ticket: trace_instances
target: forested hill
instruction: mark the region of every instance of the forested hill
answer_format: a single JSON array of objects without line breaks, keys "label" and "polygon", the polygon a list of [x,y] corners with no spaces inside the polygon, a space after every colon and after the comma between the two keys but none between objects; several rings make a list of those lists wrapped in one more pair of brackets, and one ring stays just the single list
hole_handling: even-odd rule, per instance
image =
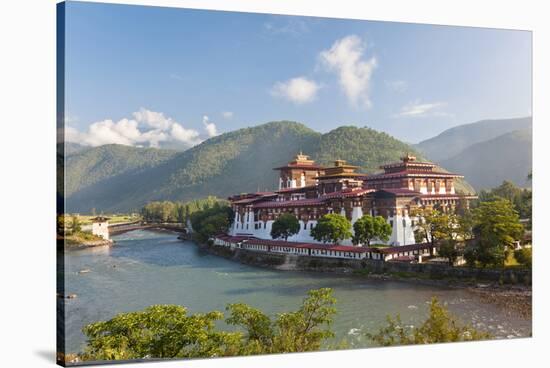
[{"label": "forested hill", "polygon": [[178,152],[174,151],[149,148],[142,148],[112,144],[91,148],[80,149],[73,153],[66,153],[66,171],[65,194],[69,196],[94,184],[116,176],[132,174],[154,167],[174,156]]},{"label": "forested hill", "polygon": [[[157,155],[152,154],[153,148],[146,156],[141,150],[138,167],[134,160],[117,160],[115,155],[141,149],[111,145],[88,149],[78,154],[92,155],[95,150],[112,158],[86,166],[70,155],[67,161],[67,180],[77,182],[67,184],[73,190],[67,198],[67,210],[73,212],[88,212],[92,207],[106,212],[136,210],[149,201],[156,200],[187,200],[213,195],[222,197],[241,192],[276,189],[278,173],[272,169],[289,161],[301,150],[322,164],[331,164],[334,159],[343,159],[352,164],[360,166],[364,172],[374,172],[381,164],[396,161],[406,152],[416,153],[410,146],[386,134],[371,129],[348,126],[340,127],[325,134],[318,133],[299,123],[280,121],[234,131],[210,139],[184,152],[163,151]],[[103,178],[90,183],[85,177],[95,175]],[[125,168],[124,162],[128,162],[131,168]],[[104,169],[102,162],[110,164]],[[96,175],[105,172],[109,175]],[[80,185],[85,180],[86,186]]]},{"label": "forested hill", "polygon": [[469,124],[462,125],[446,130],[437,136],[421,142],[414,146],[427,157],[435,162],[441,162],[454,156],[460,153],[472,145],[495,138],[503,134],[518,130],[528,129],[532,128],[532,117],[525,117],[525,118],[485,120]]}]

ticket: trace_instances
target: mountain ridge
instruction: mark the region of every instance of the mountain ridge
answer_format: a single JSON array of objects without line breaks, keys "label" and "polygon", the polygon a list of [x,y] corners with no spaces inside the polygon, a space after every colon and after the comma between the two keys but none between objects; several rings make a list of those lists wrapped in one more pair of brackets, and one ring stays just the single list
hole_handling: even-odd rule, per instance
[{"label": "mountain ridge", "polygon": [[461,125],[448,129],[438,135],[414,145],[413,146],[431,160],[435,162],[440,162],[450,158],[460,153],[471,145],[495,138],[503,134],[517,130],[526,129],[532,129],[532,117],[521,117],[523,118],[499,119],[489,119]]},{"label": "mountain ridge", "polygon": [[470,183],[478,190],[491,188],[499,185],[505,180],[511,181],[520,186],[530,186],[527,176],[532,169],[532,129],[522,129],[505,133],[489,140],[473,144],[458,154],[448,159],[441,161],[441,165],[452,171],[465,175]]},{"label": "mountain ridge", "polygon": [[[150,200],[186,200],[212,195],[223,197],[236,193],[268,189],[273,190],[277,182],[277,173],[271,169],[291,160],[297,152],[302,151],[321,164],[330,164],[336,159],[343,159],[354,165],[360,166],[362,171],[369,173],[375,172],[381,164],[396,161],[406,152],[418,154],[412,147],[386,134],[367,127],[342,126],[323,134],[315,131],[300,123],[287,121],[278,121],[241,129],[219,135],[185,151],[168,154],[159,158],[152,164],[121,170],[118,175],[106,175],[99,181],[70,192],[66,200],[67,210],[71,212],[84,212],[94,208],[106,211],[123,211],[136,210]],[[69,180],[74,180],[73,166],[69,155],[67,168]],[[471,187],[464,183],[465,190],[472,191]]]}]

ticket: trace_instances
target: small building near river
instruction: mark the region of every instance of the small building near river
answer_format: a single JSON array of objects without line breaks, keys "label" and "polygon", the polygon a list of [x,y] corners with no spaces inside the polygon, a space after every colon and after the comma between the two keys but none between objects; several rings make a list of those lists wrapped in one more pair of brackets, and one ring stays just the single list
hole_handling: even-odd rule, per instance
[{"label": "small building near river", "polygon": [[108,228],[109,224],[108,222],[109,218],[103,216],[99,216],[91,219],[92,223],[92,234],[98,236],[99,236],[106,240],[109,240],[109,232]]}]

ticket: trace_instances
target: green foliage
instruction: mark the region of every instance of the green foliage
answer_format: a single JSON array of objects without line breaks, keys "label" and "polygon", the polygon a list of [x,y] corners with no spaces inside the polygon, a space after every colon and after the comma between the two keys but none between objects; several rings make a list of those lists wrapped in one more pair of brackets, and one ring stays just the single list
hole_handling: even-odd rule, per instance
[{"label": "green foliage", "polygon": [[291,236],[299,233],[300,229],[300,225],[298,219],[292,214],[286,213],[281,215],[272,223],[272,229],[270,234],[273,239],[283,238],[285,241]]},{"label": "green foliage", "polygon": [[225,323],[235,326],[237,330],[232,332],[220,331],[216,328],[216,322],[224,318],[223,313],[218,311],[201,314],[188,315],[185,307],[174,305],[155,305],[138,312],[122,313],[107,321],[89,324],[82,330],[88,339],[86,349],[80,357],[84,360],[120,360],[150,358],[186,358],[228,356],[277,353],[315,351],[320,349],[322,343],[333,335],[330,327],[335,311],[334,305],[337,301],[333,298],[331,289],[310,290],[298,311],[281,313],[273,320],[261,311],[243,303],[229,304],[225,309],[230,313]]},{"label": "green foliage", "polygon": [[523,247],[525,248],[519,249],[514,251],[514,256],[517,262],[522,265],[527,267],[530,268],[532,267],[532,250],[531,248],[527,248]]},{"label": "green foliage", "polygon": [[211,196],[205,198],[184,202],[157,201],[146,204],[141,210],[141,214],[143,219],[148,222],[163,223],[169,222],[176,223],[185,223],[192,213],[214,207],[216,205],[227,205],[228,201]]},{"label": "green foliage", "polygon": [[194,212],[190,215],[190,219],[194,235],[199,242],[204,242],[214,235],[227,232],[233,220],[234,216],[233,210],[229,206],[217,203],[215,203],[212,207]]},{"label": "green foliage", "polygon": [[387,316],[387,326],[383,327],[375,334],[368,333],[367,337],[380,346],[385,346],[453,342],[471,341],[491,338],[489,334],[484,332],[479,331],[469,326],[464,326],[443,306],[433,297],[430,304],[429,317],[418,327],[407,327],[401,320],[399,314],[394,318]]},{"label": "green foliage", "polygon": [[513,204],[514,208],[522,219],[529,219],[529,225],[532,221],[532,189],[520,188],[510,181],[504,181],[500,186],[488,191],[482,190],[479,194],[479,201],[484,202],[493,201],[499,199],[506,199]]},{"label": "green foliage", "polygon": [[337,214],[326,214],[320,218],[316,226],[311,231],[311,235],[315,240],[324,242],[325,243],[333,243],[338,244],[339,242],[352,236],[351,227],[351,222],[344,216]]},{"label": "green foliage", "polygon": [[360,166],[363,171],[368,172],[373,172],[378,171],[380,165],[389,163],[399,161],[405,152],[421,156],[416,150],[407,144],[396,139],[386,133],[377,131],[368,127],[342,126],[320,136],[319,144],[314,151],[309,151],[313,158],[320,163],[326,165],[332,165],[335,159],[344,159],[350,164]]},{"label": "green foliage", "polygon": [[355,244],[365,244],[369,246],[372,239],[376,238],[384,242],[389,240],[392,232],[392,228],[383,217],[379,216],[364,215],[355,222],[353,226],[354,231],[353,242]]},{"label": "green foliage", "polygon": [[[113,144],[91,148],[87,148],[75,152],[71,154],[66,152],[65,165],[66,165],[65,176],[65,195],[69,196],[76,192],[83,190],[101,181],[109,180],[121,175],[133,175],[147,169],[152,168],[165,162],[177,154],[177,151],[149,148],[142,148]],[[87,210],[93,206],[85,208]]]},{"label": "green foliage", "polygon": [[437,241],[448,239],[451,240],[455,240],[460,232],[459,219],[458,215],[451,213],[447,213],[441,212],[436,209],[429,207],[424,207],[411,211],[411,215],[418,218],[415,230],[415,240],[418,242],[424,242],[431,243],[432,247],[429,254],[433,254],[433,247],[435,247]]},{"label": "green foliage", "polygon": [[138,312],[122,313],[107,321],[93,323],[84,327],[83,331],[88,339],[87,345],[82,360],[121,360],[147,358],[181,358],[228,355],[239,342],[240,334],[236,333],[219,332],[215,330],[215,321],[223,319],[223,313],[215,311],[204,314],[196,314],[188,316],[186,307],[174,305],[155,305]]},{"label": "green foliage", "polygon": [[454,263],[458,257],[461,253],[459,249],[457,247],[457,241],[456,241],[452,239],[447,239],[443,241],[442,240],[439,250],[439,255],[448,259],[449,261],[449,265],[454,265]]},{"label": "green foliage", "polygon": [[486,246],[504,246],[511,245],[515,240],[519,240],[523,235],[524,229],[522,224],[520,223],[518,214],[509,200],[503,199],[497,199],[487,202],[481,202],[479,206],[473,211],[474,215],[474,219],[476,224],[474,230],[482,243]]},{"label": "green foliage", "polygon": [[241,326],[246,332],[241,355],[314,351],[319,350],[323,341],[334,336],[333,332],[329,328],[332,322],[332,318],[336,311],[334,307],[336,301],[333,297],[331,289],[325,288],[309,291],[300,308],[294,312],[288,312],[279,314],[276,319],[272,320],[261,311],[241,303],[228,305],[227,309],[230,313],[230,317],[225,321],[229,324]]},{"label": "green foliage", "polygon": [[72,220],[70,229],[71,231],[71,233],[76,234],[80,232],[81,230],[81,226],[79,221],[78,216],[72,216]]}]

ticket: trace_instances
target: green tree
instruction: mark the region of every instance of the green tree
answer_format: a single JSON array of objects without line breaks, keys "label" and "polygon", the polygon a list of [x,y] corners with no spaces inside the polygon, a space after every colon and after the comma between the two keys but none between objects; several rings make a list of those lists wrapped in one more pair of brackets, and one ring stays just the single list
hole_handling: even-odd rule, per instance
[{"label": "green tree", "polygon": [[71,228],[71,232],[72,234],[76,234],[80,232],[81,230],[81,225],[78,216],[74,215],[76,216],[72,216]]},{"label": "green tree", "polygon": [[296,312],[288,312],[277,315],[276,319],[272,320],[261,311],[241,303],[228,305],[227,309],[230,313],[230,317],[225,321],[229,324],[242,327],[246,332],[240,355],[314,351],[319,350],[323,341],[334,336],[330,328],[333,316],[336,312],[334,305],[336,301],[332,294],[332,290],[328,288],[310,290],[307,297],[303,301],[301,306]]},{"label": "green tree", "polygon": [[341,241],[352,236],[350,221],[344,216],[337,214],[326,214],[320,218],[316,226],[311,231],[311,235],[315,240],[324,242],[325,243],[331,242],[337,244]]},{"label": "green tree", "polygon": [[[445,239],[451,237],[453,225],[451,224],[452,219],[446,214],[430,207],[425,207],[423,208],[418,208],[412,211],[411,210],[411,215],[418,218],[418,220],[415,231],[415,239],[422,239],[431,244],[430,250],[430,254],[433,255],[433,251],[437,240]],[[453,217],[454,220],[457,217]]]},{"label": "green tree", "polygon": [[354,231],[353,242],[355,244],[365,244],[370,247],[371,240],[375,238],[385,242],[389,240],[392,232],[392,229],[390,225],[383,217],[379,216],[364,215],[355,222],[353,226]]},{"label": "green tree", "polygon": [[477,233],[482,244],[487,247],[496,246],[506,246],[510,245],[516,240],[521,239],[524,229],[522,224],[520,223],[518,213],[513,207],[511,201],[504,199],[497,199],[493,201],[479,203],[479,207],[474,210],[475,232]]},{"label": "green tree", "polygon": [[451,266],[453,266],[455,262],[460,255],[461,254],[459,249],[458,248],[458,242],[455,240],[451,239],[447,239],[442,241],[439,249],[439,254],[440,256],[448,259],[450,267]]},{"label": "green tree", "polygon": [[203,314],[188,315],[185,307],[174,305],[155,305],[138,312],[122,313],[107,321],[93,323],[84,327],[83,331],[88,340],[82,360],[121,360],[147,358],[180,358],[230,355],[240,341],[240,334],[215,331],[215,322],[223,318],[223,313],[215,311]]},{"label": "green tree", "polygon": [[181,224],[185,224],[186,218],[186,209],[185,205],[181,204],[179,204],[176,209],[177,215],[177,222]]},{"label": "green tree", "polygon": [[367,333],[367,337],[377,344],[383,346],[438,343],[481,340],[490,338],[490,334],[479,331],[469,326],[461,325],[457,319],[433,297],[430,304],[429,317],[418,327],[407,327],[401,320],[399,314],[394,318],[387,316],[387,326],[383,327],[375,334]]},{"label": "green tree", "polygon": [[479,199],[480,203],[483,202],[493,201],[499,199],[507,199],[513,204],[514,208],[522,219],[527,219],[531,220],[532,216],[532,193],[531,189],[521,188],[509,181],[504,181],[501,185],[488,191],[482,190],[479,195]]},{"label": "green tree", "polygon": [[298,219],[293,215],[289,213],[284,213],[279,216],[273,223],[270,235],[274,239],[283,238],[286,242],[289,237],[299,233],[300,229],[300,225]]},{"label": "green tree", "polygon": [[80,357],[84,360],[124,360],[150,358],[184,358],[207,357],[314,351],[319,350],[323,342],[334,336],[330,328],[336,310],[333,306],[336,302],[330,289],[310,290],[297,311],[282,313],[272,319],[260,310],[242,303],[230,304],[225,308],[229,313],[226,323],[235,327],[234,331],[228,332],[219,330],[216,323],[224,318],[223,313],[218,311],[188,315],[186,307],[175,305],[155,305],[138,312],[122,313],[107,321],[93,323],[84,327],[83,331],[87,338],[87,345]]},{"label": "green tree", "polygon": [[456,228],[455,229],[458,236],[459,240],[464,240],[464,241],[473,239],[474,235],[473,230],[475,224],[474,217],[471,210],[464,210],[461,214],[457,214]]},{"label": "green tree", "polygon": [[530,248],[525,248],[524,246],[524,248],[514,251],[514,256],[517,262],[524,266],[531,268],[532,266],[532,249]]},{"label": "green tree", "polygon": [[211,237],[217,234],[226,233],[230,226],[233,219],[233,211],[230,207],[225,205],[216,204],[209,208],[193,212],[190,218],[192,227],[194,231],[194,235],[198,241],[203,242],[207,241]]}]

